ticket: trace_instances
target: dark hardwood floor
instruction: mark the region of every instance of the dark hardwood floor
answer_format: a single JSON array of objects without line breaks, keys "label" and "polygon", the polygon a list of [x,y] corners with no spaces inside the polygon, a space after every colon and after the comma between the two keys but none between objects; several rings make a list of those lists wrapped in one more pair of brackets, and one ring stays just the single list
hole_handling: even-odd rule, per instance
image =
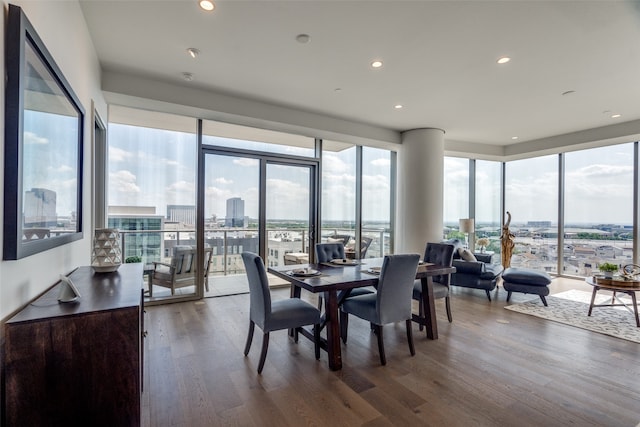
[{"label": "dark hardwood floor", "polygon": [[[640,422],[640,345],[631,342],[505,310],[506,292],[501,288],[492,294],[493,302],[488,301],[483,291],[455,288],[452,298],[453,323],[447,323],[443,300],[436,302],[440,340],[430,341],[414,326],[416,356],[410,357],[404,323],[385,326],[386,367],[380,366],[375,338],[366,322],[350,317],[348,343],[343,346],[343,371],[329,372],[325,353],[315,361],[312,343],[302,337],[297,345],[282,331],[272,333],[263,375],[256,372],[261,343],[261,332],[257,327],[251,352],[245,359],[243,351],[248,325],[249,294],[147,308],[143,405],[143,425],[148,426],[411,426],[638,426]],[[556,279],[551,286],[552,293],[585,286],[581,281]],[[274,299],[289,297],[287,288],[272,291]],[[514,294],[512,302],[526,301],[534,296]],[[303,297],[315,302],[314,296],[304,292]]]}]

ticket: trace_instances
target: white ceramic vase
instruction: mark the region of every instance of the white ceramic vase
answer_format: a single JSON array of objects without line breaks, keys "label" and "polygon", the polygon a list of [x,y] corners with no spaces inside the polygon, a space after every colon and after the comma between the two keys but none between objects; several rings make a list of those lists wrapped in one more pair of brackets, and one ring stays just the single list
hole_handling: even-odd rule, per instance
[{"label": "white ceramic vase", "polygon": [[103,229],[96,229],[94,234],[93,245],[92,261],[91,265],[96,272],[112,272],[117,270],[122,263],[121,248],[121,237],[118,229],[105,228]]}]

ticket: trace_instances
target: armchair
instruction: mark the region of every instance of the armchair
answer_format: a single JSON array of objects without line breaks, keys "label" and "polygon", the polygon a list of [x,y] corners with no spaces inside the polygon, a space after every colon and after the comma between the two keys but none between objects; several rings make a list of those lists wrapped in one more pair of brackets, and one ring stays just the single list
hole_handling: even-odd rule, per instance
[{"label": "armchair", "polygon": [[204,263],[202,271],[196,267],[196,249],[191,246],[176,246],[174,249],[174,255],[171,259],[171,263],[153,262],[154,269],[151,273],[151,277],[149,289],[149,296],[153,297],[153,286],[158,286],[171,289],[171,295],[175,295],[176,289],[195,285],[196,274],[200,271],[200,274],[204,275],[205,287],[209,292],[208,279],[208,275],[213,249],[209,247],[204,249]]},{"label": "armchair", "polygon": [[476,254],[466,260],[462,258],[461,253],[464,248],[463,243],[458,238],[445,242],[454,245],[453,265],[456,269],[456,273],[451,275],[451,285],[485,290],[488,299],[491,301],[491,297],[490,292],[496,288],[497,281],[503,270],[502,264],[492,264],[492,255],[486,254]]}]

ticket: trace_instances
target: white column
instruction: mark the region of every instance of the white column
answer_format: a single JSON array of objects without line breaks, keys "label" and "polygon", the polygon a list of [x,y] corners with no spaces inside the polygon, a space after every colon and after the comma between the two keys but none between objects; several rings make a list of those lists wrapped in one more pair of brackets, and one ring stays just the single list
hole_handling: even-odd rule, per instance
[{"label": "white column", "polygon": [[397,226],[396,253],[415,253],[424,254],[425,247],[427,242],[441,242],[443,234],[443,183],[444,131],[439,129],[427,128],[405,131],[402,136],[402,148],[398,153]]}]

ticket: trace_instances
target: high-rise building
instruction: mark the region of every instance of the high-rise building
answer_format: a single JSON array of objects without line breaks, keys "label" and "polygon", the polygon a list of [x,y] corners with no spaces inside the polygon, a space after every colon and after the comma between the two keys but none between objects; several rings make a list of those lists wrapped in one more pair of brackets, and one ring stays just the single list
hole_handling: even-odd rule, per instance
[{"label": "high-rise building", "polygon": [[196,212],[195,205],[167,205],[167,220],[171,222],[175,222],[182,223],[186,225],[195,225],[196,221]]},{"label": "high-rise building", "polygon": [[226,204],[226,210],[225,227],[245,227],[244,206],[244,200],[238,197],[227,199]]},{"label": "high-rise building", "polygon": [[24,205],[24,227],[53,227],[57,224],[56,201],[56,192],[48,189],[40,188],[34,188],[25,192]]}]

